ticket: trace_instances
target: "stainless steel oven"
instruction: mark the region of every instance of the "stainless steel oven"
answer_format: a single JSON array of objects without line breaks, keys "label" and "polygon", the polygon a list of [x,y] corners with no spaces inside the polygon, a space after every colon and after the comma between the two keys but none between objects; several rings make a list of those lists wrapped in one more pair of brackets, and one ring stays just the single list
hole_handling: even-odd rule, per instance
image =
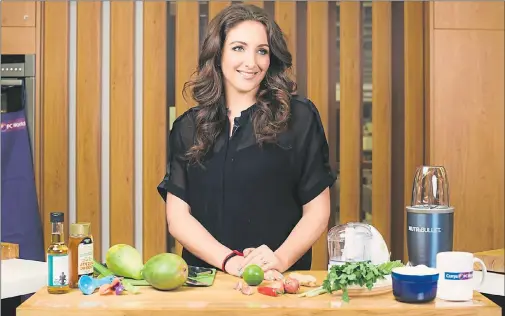
[{"label": "stainless steel oven", "polygon": [[2,113],[8,112],[19,111],[24,107],[29,134],[32,153],[34,153],[35,131],[36,131],[35,120],[35,55],[13,55],[1,54],[1,108]]}]

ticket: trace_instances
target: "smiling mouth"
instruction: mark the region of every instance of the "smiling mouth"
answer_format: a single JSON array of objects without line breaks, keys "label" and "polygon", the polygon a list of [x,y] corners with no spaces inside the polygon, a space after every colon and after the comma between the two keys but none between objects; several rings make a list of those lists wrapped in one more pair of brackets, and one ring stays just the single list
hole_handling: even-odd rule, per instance
[{"label": "smiling mouth", "polygon": [[255,77],[258,73],[259,72],[249,72],[241,71],[237,70],[237,72],[239,72],[243,78],[247,79],[251,79]]}]

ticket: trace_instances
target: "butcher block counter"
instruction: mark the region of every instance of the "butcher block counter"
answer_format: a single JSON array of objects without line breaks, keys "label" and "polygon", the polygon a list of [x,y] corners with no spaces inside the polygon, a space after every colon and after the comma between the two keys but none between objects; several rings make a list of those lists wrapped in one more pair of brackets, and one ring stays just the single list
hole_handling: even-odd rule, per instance
[{"label": "butcher block counter", "polygon": [[[198,315],[205,313],[215,316],[234,315],[266,315],[270,316],[285,315],[337,315],[342,316],[375,315],[403,316],[410,315],[443,316],[460,315],[501,316],[501,308],[476,291],[472,301],[464,302],[450,302],[438,300],[423,304],[411,304],[401,303],[395,300],[391,291],[373,296],[350,297],[350,303],[343,303],[339,294],[325,294],[308,298],[300,298],[293,294],[287,294],[277,297],[272,297],[257,293],[247,296],[233,288],[239,279],[226,274],[218,273],[212,287],[183,287],[173,291],[160,291],[142,285],[138,294],[109,295],[101,296],[96,292],[85,297],[78,289],[66,294],[50,295],[44,287],[17,308],[17,316],[119,316]],[[307,271],[306,273],[315,276],[319,283],[326,277],[326,271]],[[303,292],[311,288],[302,287]]]}]

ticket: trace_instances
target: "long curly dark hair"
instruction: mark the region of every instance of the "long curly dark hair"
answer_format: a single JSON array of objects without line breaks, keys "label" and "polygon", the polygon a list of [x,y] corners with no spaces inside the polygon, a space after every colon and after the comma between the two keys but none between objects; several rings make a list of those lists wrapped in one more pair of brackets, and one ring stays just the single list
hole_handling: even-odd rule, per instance
[{"label": "long curly dark hair", "polygon": [[290,112],[290,99],[296,88],[296,84],[290,77],[288,72],[292,66],[292,57],[288,49],[283,33],[274,20],[270,18],[264,10],[253,5],[241,4],[232,4],[220,12],[209,24],[199,57],[198,67],[192,79],[184,84],[183,94],[187,96],[187,90],[191,89],[191,95],[199,107],[196,117],[196,129],[195,142],[186,154],[186,158],[191,162],[201,163],[203,158],[213,146],[218,136],[224,130],[227,118],[227,112],[225,99],[223,74],[220,67],[223,46],[229,30],[243,21],[256,21],[261,23],[266,27],[270,57],[270,65],[264,78],[260,85],[256,98],[257,109],[254,113],[252,119],[256,140],[259,145],[268,142],[275,142],[278,134],[287,128]]}]

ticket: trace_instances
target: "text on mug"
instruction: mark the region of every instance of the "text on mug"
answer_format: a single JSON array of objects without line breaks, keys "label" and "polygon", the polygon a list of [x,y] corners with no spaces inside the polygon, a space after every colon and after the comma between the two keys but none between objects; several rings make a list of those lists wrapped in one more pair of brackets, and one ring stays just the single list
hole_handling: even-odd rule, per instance
[{"label": "text on mug", "polygon": [[448,280],[465,280],[472,279],[473,277],[473,272],[446,272],[445,275],[445,279]]}]

